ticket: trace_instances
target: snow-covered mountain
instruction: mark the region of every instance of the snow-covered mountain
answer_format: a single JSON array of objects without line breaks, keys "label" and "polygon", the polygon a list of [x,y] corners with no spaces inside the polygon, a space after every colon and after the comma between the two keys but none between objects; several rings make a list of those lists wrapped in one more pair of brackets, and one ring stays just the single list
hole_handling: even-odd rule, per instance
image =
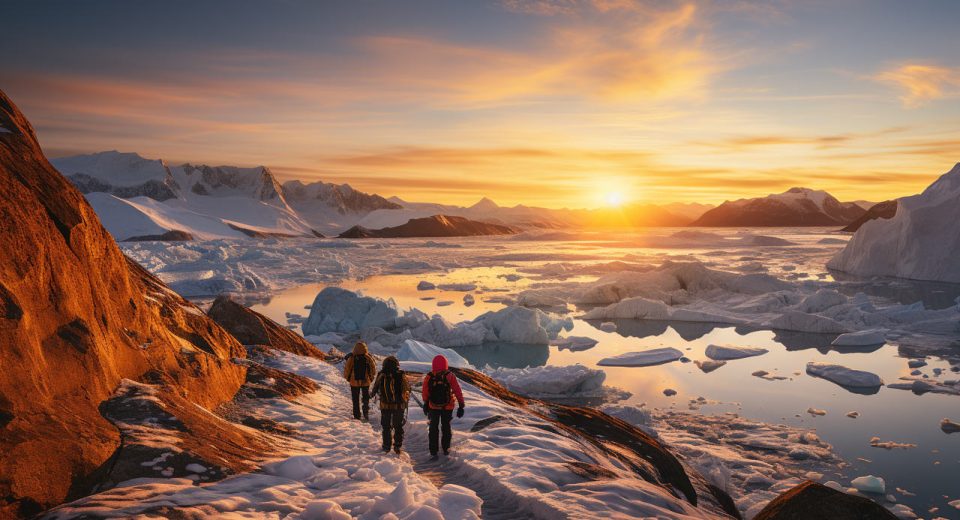
[{"label": "snow-covered mountain", "polygon": [[960,234],[956,226],[960,219],[960,162],[920,194],[899,199],[892,218],[879,218],[864,223],[844,248],[829,261],[828,267],[840,271],[863,276],[890,276],[913,279],[960,283]]},{"label": "snow-covered mountain", "polygon": [[383,210],[389,211],[402,209],[401,205],[374,194],[368,194],[354,189],[348,184],[338,184],[319,182],[307,184],[296,180],[286,182],[282,185],[283,193],[288,203],[315,228],[326,234],[332,234],[343,230],[345,225],[354,223],[372,211]]},{"label": "snow-covered mountain", "polygon": [[843,203],[825,191],[796,187],[779,194],[772,194],[764,197],[727,201],[717,207],[706,212],[691,224],[691,226],[722,227],[802,226],[822,226],[845,225],[860,217],[866,210],[858,204],[853,202]]},{"label": "snow-covered mountain", "polygon": [[51,162],[85,194],[117,241],[162,235],[174,231],[200,239],[276,236],[316,236],[318,227],[326,232],[344,230],[373,208],[388,208],[396,206],[378,196],[361,193],[345,185],[287,183],[293,204],[288,203],[286,190],[266,167],[247,168],[185,164],[171,167],[161,160],[146,159],[137,154],[112,151],[55,159]]},{"label": "snow-covered mountain", "polygon": [[448,237],[471,236],[500,235],[515,234],[516,230],[508,226],[470,220],[463,217],[440,215],[435,215],[430,217],[410,219],[402,225],[377,229],[371,229],[356,225],[338,236],[341,238],[401,238],[424,237]]}]

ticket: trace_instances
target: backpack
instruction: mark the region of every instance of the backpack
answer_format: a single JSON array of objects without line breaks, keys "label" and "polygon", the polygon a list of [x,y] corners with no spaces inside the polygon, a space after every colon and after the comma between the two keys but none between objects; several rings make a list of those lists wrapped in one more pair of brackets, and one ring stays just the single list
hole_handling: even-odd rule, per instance
[{"label": "backpack", "polygon": [[432,373],[429,375],[428,388],[430,404],[439,407],[445,407],[449,404],[451,396],[451,386],[448,379],[449,371],[444,371],[436,374]]},{"label": "backpack", "polygon": [[380,400],[383,404],[392,405],[406,404],[406,400],[403,389],[403,381],[404,375],[402,371],[391,372],[382,372],[382,378],[381,385],[379,389],[379,396]]},{"label": "backpack", "polygon": [[352,379],[363,382],[366,379],[368,366],[367,365],[367,356],[363,355],[353,356]]}]

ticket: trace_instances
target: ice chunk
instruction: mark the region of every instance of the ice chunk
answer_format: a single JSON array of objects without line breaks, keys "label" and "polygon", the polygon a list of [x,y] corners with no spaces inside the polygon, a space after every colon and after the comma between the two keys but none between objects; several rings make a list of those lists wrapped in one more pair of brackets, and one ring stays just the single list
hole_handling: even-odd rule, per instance
[{"label": "ice chunk", "polygon": [[319,335],[329,332],[355,332],[370,327],[379,327],[385,329],[394,329],[399,313],[392,301],[385,301],[375,298],[361,296],[351,291],[337,287],[326,287],[316,297],[311,307],[309,316],[302,326],[304,335]]},{"label": "ice chunk", "polygon": [[669,397],[673,396],[677,394],[677,391],[673,389],[664,389],[663,392],[664,395]]},{"label": "ice chunk", "polygon": [[475,299],[473,295],[471,294],[465,294],[463,298],[463,302],[465,306],[471,306],[475,304]]},{"label": "ice chunk", "polygon": [[809,407],[807,411],[807,413],[813,416],[825,416],[827,412],[824,410],[811,407]]},{"label": "ice chunk", "polygon": [[940,427],[943,432],[949,434],[960,432],[960,423],[955,422],[945,417],[940,423]]},{"label": "ice chunk", "polygon": [[433,358],[438,355],[444,355],[447,359],[450,366],[464,368],[473,368],[468,361],[453,350],[439,347],[431,344],[409,339],[403,341],[400,348],[396,354],[397,359],[401,361],[432,362]]},{"label": "ice chunk", "polygon": [[846,415],[847,417],[856,419],[857,418],[860,416],[860,412],[856,411],[849,411],[851,412],[847,412]]},{"label": "ice chunk", "polygon": [[908,362],[908,367],[912,369],[920,368],[927,365],[927,362],[921,359],[910,359]]},{"label": "ice chunk", "polygon": [[574,397],[601,397],[603,393],[603,383],[607,377],[603,370],[593,369],[577,364],[566,366],[542,366],[519,369],[501,368],[494,370],[487,370],[486,374],[499,382],[512,391],[526,396],[539,398]]},{"label": "ice chunk", "polygon": [[644,351],[626,353],[611,357],[601,359],[597,364],[601,366],[623,366],[640,367],[658,365],[675,361],[680,359],[684,354],[677,349],[668,347],[648,350]]},{"label": "ice chunk", "polygon": [[617,327],[616,323],[612,322],[604,322],[599,325],[599,330],[610,333],[617,331]]},{"label": "ice chunk", "polygon": [[576,336],[570,336],[568,337],[558,338],[550,342],[550,345],[555,346],[560,350],[570,350],[576,352],[590,349],[597,345],[598,341],[590,337]]},{"label": "ice chunk", "polygon": [[762,355],[770,352],[766,349],[753,347],[745,347],[730,345],[716,345],[710,344],[705,351],[706,356],[714,360],[720,361],[725,360],[733,360]]},{"label": "ice chunk", "polygon": [[482,504],[483,500],[479,498],[473,490],[452,484],[445,484],[440,489],[439,504],[439,508],[444,520],[475,520],[480,518]]},{"label": "ice chunk", "polygon": [[445,319],[438,315],[434,316],[410,331],[413,338],[442,347],[456,347],[480,345],[490,336],[489,340],[495,340],[495,337],[491,336],[487,328],[482,323],[468,322],[452,324]]},{"label": "ice chunk", "polygon": [[885,494],[885,482],[883,478],[870,475],[855,478],[851,481],[851,485],[857,490],[861,492],[880,494]]},{"label": "ice chunk", "polygon": [[816,314],[811,314],[793,310],[786,312],[782,315],[768,322],[765,326],[773,329],[802,332],[832,334],[842,334],[848,332],[848,329],[840,323],[830,318]]},{"label": "ice chunk", "polygon": [[666,304],[660,301],[655,301],[640,297],[636,297],[624,300],[606,307],[600,307],[592,309],[585,314],[582,318],[586,320],[615,319],[642,319],[665,320],[670,318],[670,309]]},{"label": "ice chunk", "polygon": [[828,380],[841,386],[852,388],[878,388],[884,384],[881,378],[875,374],[869,372],[851,369],[840,365],[817,362],[809,362],[806,367],[806,372],[810,375]]},{"label": "ice chunk", "polygon": [[796,308],[799,311],[806,313],[814,313],[821,312],[827,309],[846,303],[849,299],[835,290],[825,289],[820,289],[815,293],[806,297]]},{"label": "ice chunk", "polygon": [[885,337],[883,331],[871,330],[866,330],[842,334],[832,341],[831,346],[863,346],[880,345],[885,343]]},{"label": "ice chunk", "polygon": [[420,291],[432,290],[436,288],[436,285],[432,283],[425,280],[419,282],[417,286],[417,290]]},{"label": "ice chunk", "polygon": [[697,360],[693,363],[705,373],[709,373],[725,365],[727,361],[707,360]]},{"label": "ice chunk", "polygon": [[549,344],[550,340],[557,338],[562,330],[571,330],[573,326],[572,318],[559,319],[553,317],[538,309],[514,306],[510,306],[499,310],[488,312],[476,318],[472,323],[481,325],[488,330],[487,340],[524,344]]}]

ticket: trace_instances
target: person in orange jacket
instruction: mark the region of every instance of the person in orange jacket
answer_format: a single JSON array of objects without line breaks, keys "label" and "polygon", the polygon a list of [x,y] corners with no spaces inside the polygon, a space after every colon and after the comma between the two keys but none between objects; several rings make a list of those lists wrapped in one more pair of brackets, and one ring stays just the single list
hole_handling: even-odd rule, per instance
[{"label": "person in orange jacket", "polygon": [[369,419],[369,402],[370,398],[369,391],[370,384],[374,381],[377,372],[375,359],[368,352],[367,345],[363,342],[357,342],[354,347],[352,353],[347,355],[344,366],[344,378],[350,383],[354,419],[361,419],[361,405],[360,401],[362,396],[362,416],[365,421]]},{"label": "person in orange jacket", "polygon": [[[429,418],[429,448],[432,460],[436,460],[438,456],[438,444],[441,444],[445,455],[449,454],[452,435],[451,424],[455,401],[457,404],[457,417],[461,418],[464,413],[464,398],[457,378],[449,369],[448,360],[442,355],[437,355],[432,361],[432,370],[423,380],[422,392],[424,413]],[[442,439],[440,434],[442,429]]]}]

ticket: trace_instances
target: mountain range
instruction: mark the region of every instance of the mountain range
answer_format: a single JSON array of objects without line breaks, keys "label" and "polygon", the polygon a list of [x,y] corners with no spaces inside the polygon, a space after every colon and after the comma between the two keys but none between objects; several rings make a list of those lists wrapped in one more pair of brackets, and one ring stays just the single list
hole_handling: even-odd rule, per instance
[{"label": "mountain range", "polygon": [[[635,204],[595,209],[553,209],[519,205],[504,207],[485,197],[470,206],[411,201],[361,192],[345,184],[291,180],[281,184],[268,168],[261,166],[250,168],[185,164],[173,167],[162,160],[145,158],[137,154],[111,151],[55,159],[50,162],[83,192],[109,231],[118,240],[178,240],[255,237],[335,236],[386,236],[409,222],[429,224],[432,217],[467,219],[443,230],[443,236],[474,235],[478,229],[501,235],[499,228],[480,225],[485,224],[519,230],[529,229],[670,227],[845,226],[864,216],[872,202],[841,202],[827,192],[796,187],[780,194],[725,202],[718,207],[697,203]],[[401,233],[405,236],[437,236],[437,231],[406,226]]]}]

